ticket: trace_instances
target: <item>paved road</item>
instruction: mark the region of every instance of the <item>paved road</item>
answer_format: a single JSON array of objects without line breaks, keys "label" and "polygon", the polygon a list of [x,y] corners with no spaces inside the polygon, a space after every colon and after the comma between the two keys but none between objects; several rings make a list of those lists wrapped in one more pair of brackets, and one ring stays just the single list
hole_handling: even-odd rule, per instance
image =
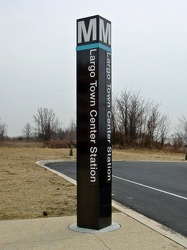
[{"label": "paved road", "polygon": [[[144,215],[165,225],[173,230],[182,234],[182,235],[187,236],[187,162],[175,163],[151,162],[113,162],[113,199],[139,212]],[[48,167],[52,168],[76,180],[76,162],[60,162],[62,163],[48,164]]]}]

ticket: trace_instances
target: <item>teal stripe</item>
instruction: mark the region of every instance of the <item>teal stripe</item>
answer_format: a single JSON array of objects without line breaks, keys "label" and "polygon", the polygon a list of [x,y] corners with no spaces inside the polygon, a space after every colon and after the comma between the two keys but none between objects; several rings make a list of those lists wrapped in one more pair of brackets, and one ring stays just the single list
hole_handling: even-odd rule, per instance
[{"label": "teal stripe", "polygon": [[96,43],[92,44],[85,45],[79,46],[77,46],[76,51],[80,51],[84,50],[95,49],[100,48],[107,51],[107,52],[111,52],[111,48],[100,43]]}]

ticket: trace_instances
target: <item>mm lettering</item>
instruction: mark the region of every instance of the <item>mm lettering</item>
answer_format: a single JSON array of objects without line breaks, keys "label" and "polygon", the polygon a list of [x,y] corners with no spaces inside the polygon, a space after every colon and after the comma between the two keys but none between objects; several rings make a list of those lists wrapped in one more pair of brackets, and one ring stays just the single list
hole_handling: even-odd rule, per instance
[{"label": "mm lettering", "polygon": [[99,16],[94,16],[96,17],[87,18],[83,20],[78,20],[77,25],[77,32],[78,30],[77,38],[77,42],[79,46],[82,43],[87,43],[92,42],[96,43],[97,41],[98,43],[101,42],[107,44],[110,46],[111,46],[111,23],[104,19]]}]

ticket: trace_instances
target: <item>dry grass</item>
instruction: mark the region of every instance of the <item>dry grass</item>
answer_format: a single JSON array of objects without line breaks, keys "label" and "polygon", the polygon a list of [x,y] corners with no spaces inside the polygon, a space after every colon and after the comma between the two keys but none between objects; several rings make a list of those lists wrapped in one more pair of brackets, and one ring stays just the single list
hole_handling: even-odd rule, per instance
[{"label": "dry grass", "polygon": [[141,150],[137,150],[132,149],[128,150],[113,150],[113,158],[114,160],[133,161],[183,161],[185,158],[185,154],[183,153],[176,153],[167,151],[157,150],[147,150],[145,149]]},{"label": "dry grass", "polygon": [[[59,176],[36,165],[36,161],[51,159],[69,159],[76,158],[76,150],[74,150],[74,157],[69,156],[70,149],[53,149],[45,148],[37,147],[37,145],[33,145],[25,146],[21,145],[0,148],[0,195],[1,199],[0,206],[0,220],[11,219],[17,219],[43,217],[46,213],[49,217],[56,216],[72,215],[76,214],[76,187]],[[158,151],[138,150],[113,150],[113,159],[124,160],[151,160],[161,160],[180,161],[184,159],[184,154],[177,154]]]},{"label": "dry grass", "polygon": [[9,219],[30,218],[43,217],[43,212],[47,212],[48,216],[56,216],[71,215],[76,213],[76,187],[62,178],[36,165],[36,161],[44,159],[69,159],[69,149],[63,149],[29,148],[16,148],[0,148],[0,195],[1,199],[0,208],[0,220]]}]

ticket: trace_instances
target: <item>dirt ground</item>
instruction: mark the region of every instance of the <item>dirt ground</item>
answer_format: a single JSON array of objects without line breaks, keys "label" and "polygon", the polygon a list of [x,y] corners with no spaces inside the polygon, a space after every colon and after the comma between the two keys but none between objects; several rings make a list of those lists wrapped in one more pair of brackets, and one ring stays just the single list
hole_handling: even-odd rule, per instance
[{"label": "dirt ground", "polygon": [[[74,215],[76,214],[76,187],[57,175],[37,165],[35,161],[53,159],[57,160],[62,159],[76,160],[76,149],[73,150],[73,156],[69,156],[70,150],[68,149],[58,149],[42,148],[38,145],[20,146],[14,147],[12,146],[0,148],[0,220],[34,218],[48,216],[48,217]],[[113,160],[134,161],[179,161],[184,160],[185,155],[180,153],[171,153],[152,150],[153,151],[143,150],[113,150]]]}]

